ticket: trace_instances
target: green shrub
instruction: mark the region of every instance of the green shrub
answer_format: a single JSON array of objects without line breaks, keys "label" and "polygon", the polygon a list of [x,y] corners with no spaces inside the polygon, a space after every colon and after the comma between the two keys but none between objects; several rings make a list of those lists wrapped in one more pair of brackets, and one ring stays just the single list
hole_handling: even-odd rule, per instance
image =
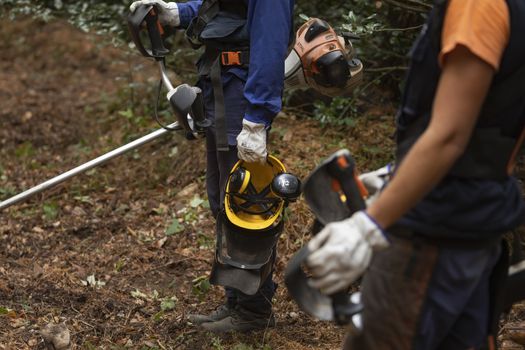
[{"label": "green shrub", "polygon": [[[424,20],[424,15],[431,7],[431,0],[355,0],[351,1],[327,0],[320,1],[304,0],[296,0],[296,12],[295,27],[301,25],[308,16],[322,18],[328,21],[337,31],[349,31],[358,34],[361,38],[353,43],[356,53],[365,65],[365,88],[357,89],[353,99],[340,100],[320,99],[314,106],[310,98],[305,98],[305,103],[299,103],[303,108],[308,105],[310,113],[330,125],[334,124],[352,125],[350,119],[362,113],[358,106],[360,101],[374,100],[377,90],[372,88],[378,86],[399,98],[400,88],[407,66],[407,53]],[[32,15],[45,20],[58,17],[65,18],[70,22],[83,30],[107,34],[113,43],[123,46],[130,42],[124,17],[132,0],[86,0],[80,1],[44,0],[0,0],[0,13],[6,13],[11,18],[21,14]],[[183,34],[179,32],[168,42],[172,52],[168,59],[168,65],[186,81],[192,83],[196,80],[195,70],[193,65],[199,53],[191,49],[185,42]],[[292,100],[286,97],[285,102]]]}]

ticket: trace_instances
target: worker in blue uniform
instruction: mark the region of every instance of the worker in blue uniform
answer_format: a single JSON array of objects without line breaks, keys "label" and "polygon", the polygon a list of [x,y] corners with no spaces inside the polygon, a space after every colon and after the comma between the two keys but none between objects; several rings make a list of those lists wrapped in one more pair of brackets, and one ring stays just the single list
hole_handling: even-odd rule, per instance
[{"label": "worker in blue uniform", "polygon": [[[204,99],[206,117],[213,121],[212,127],[208,128],[206,134],[206,148],[207,158],[206,181],[208,197],[212,213],[216,219],[223,205],[225,186],[231,169],[239,159],[249,162],[267,162],[267,135],[274,118],[281,109],[284,74],[284,63],[289,45],[293,37],[292,26],[294,0],[273,1],[261,0],[215,0],[191,1],[180,3],[157,0],[142,0],[131,3],[131,12],[141,5],[156,5],[160,22],[165,26],[186,29],[187,38],[195,48],[204,46],[204,52],[197,63],[199,78],[197,86],[201,88]],[[275,322],[271,306],[276,287],[271,273],[253,296],[232,288],[226,288],[226,302],[208,315],[190,315],[189,320],[193,323],[215,332],[235,331],[246,331],[274,326]]]}]

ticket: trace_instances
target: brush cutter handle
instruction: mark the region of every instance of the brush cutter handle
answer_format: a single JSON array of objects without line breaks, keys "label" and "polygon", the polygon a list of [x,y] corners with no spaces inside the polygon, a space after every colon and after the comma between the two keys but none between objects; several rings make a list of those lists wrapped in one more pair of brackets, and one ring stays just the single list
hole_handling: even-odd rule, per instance
[{"label": "brush cutter handle", "polygon": [[327,165],[328,173],[332,176],[335,181],[334,186],[339,186],[346,198],[346,203],[351,215],[356,212],[367,208],[363,197],[367,195],[367,190],[358,178],[355,167],[355,162],[348,151],[344,150],[336,153],[331,161]]},{"label": "brush cutter handle", "polygon": [[[129,14],[127,18],[128,26],[133,41],[141,54],[146,57],[152,57],[158,60],[163,58],[170,52],[164,45],[162,37],[164,34],[164,30],[158,19],[158,11],[155,6],[149,5],[143,5],[138,7],[135,11]],[[145,27],[150,41],[150,45],[146,45],[152,49],[147,49],[141,37],[140,33]]]},{"label": "brush cutter handle", "polygon": [[[161,76],[162,84],[167,88],[168,92],[166,96],[173,110],[179,125],[184,131],[187,139],[192,140],[204,135],[205,129],[211,125],[211,121],[207,120],[204,113],[203,101],[201,89],[184,84],[174,87],[168,76],[165,65],[165,57],[170,51],[164,46],[163,39],[165,32],[158,18],[158,10],[155,6],[149,5],[141,5],[128,15],[127,20],[129,30],[136,47],[143,56],[154,58],[158,64]],[[150,49],[146,48],[142,39],[141,32],[145,27],[149,38]],[[157,120],[162,127],[170,130],[158,120],[157,113],[156,115]]]},{"label": "brush cutter handle", "polygon": [[[346,203],[351,215],[356,212],[366,208],[366,204],[363,198],[363,191],[364,187],[356,176],[355,163],[353,159],[348,152],[342,152],[333,159],[328,165],[328,172],[338,183],[346,198]],[[346,292],[339,292],[331,295],[335,322],[340,325],[345,325],[350,323],[353,315],[362,310],[362,305],[353,303],[350,298],[350,295]]]}]

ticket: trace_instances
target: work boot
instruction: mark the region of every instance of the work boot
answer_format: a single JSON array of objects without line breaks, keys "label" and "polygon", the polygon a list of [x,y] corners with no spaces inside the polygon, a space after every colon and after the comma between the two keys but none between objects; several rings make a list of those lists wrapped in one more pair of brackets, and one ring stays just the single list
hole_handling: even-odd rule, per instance
[{"label": "work boot", "polygon": [[264,329],[275,326],[275,319],[273,313],[268,316],[266,315],[260,315],[244,312],[239,312],[237,307],[230,315],[218,321],[202,323],[201,326],[206,330],[216,333],[233,332],[233,331],[240,332],[245,332]]},{"label": "work boot", "polygon": [[190,322],[196,325],[199,325],[206,322],[210,322],[219,321],[229,316],[232,312],[234,308],[227,304],[223,304],[218,307],[208,315],[202,314],[189,314],[187,318]]}]

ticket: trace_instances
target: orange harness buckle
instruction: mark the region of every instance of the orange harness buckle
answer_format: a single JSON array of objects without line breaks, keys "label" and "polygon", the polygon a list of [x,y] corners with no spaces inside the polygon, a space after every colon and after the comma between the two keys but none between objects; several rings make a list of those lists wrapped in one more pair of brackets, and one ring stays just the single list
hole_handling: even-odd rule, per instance
[{"label": "orange harness buckle", "polygon": [[226,52],[221,52],[221,63],[223,66],[242,65],[241,58],[241,51],[224,51]]}]

